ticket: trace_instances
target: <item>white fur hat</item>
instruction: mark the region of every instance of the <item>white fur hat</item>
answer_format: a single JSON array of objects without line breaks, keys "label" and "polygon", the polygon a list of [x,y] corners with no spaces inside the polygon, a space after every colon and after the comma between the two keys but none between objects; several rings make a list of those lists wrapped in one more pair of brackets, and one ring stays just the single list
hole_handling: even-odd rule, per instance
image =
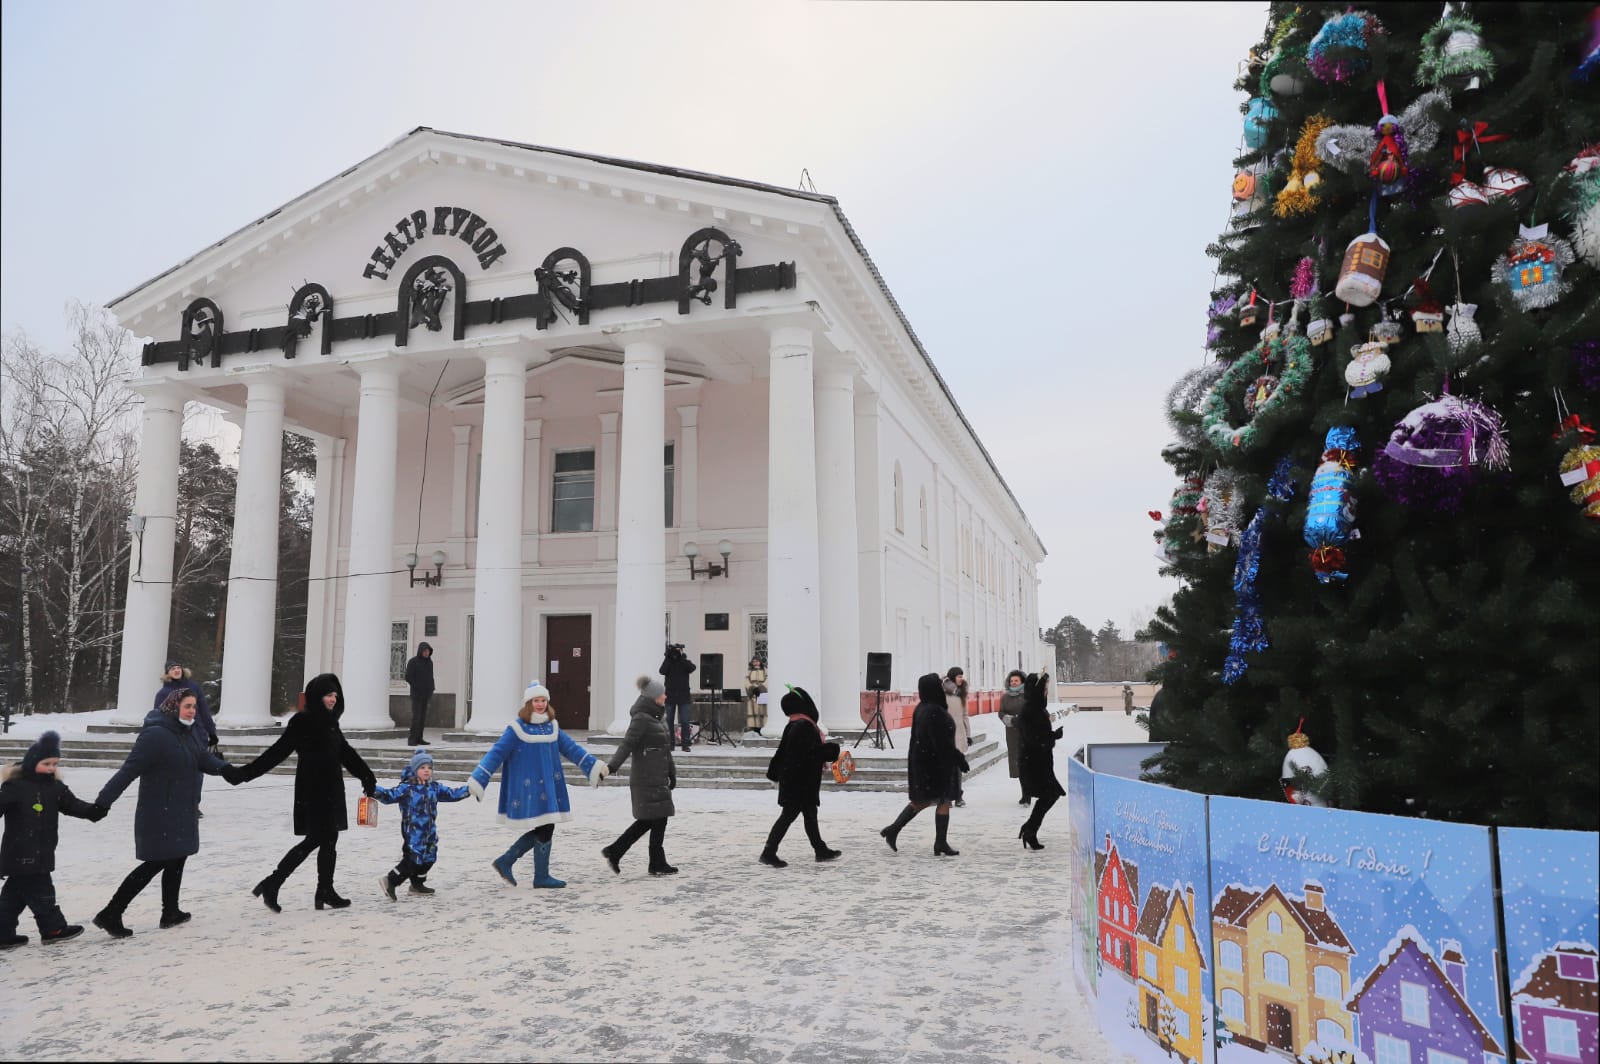
[{"label": "white fur hat", "polygon": [[524,692],[524,704],[538,697],[542,697],[548,700],[550,696],[549,690],[539,682],[535,680],[530,682]]}]

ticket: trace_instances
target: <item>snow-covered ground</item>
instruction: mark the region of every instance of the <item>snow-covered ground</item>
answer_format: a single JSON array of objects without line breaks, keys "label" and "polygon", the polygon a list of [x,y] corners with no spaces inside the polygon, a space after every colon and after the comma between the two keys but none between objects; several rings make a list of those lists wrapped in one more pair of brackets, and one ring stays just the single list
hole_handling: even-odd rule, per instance
[{"label": "snow-covered ground", "polygon": [[[821,815],[824,836],[845,855],[833,864],[815,865],[797,822],[781,850],[791,867],[774,871],[755,861],[777,808],[772,792],[680,790],[666,845],[678,877],[649,878],[642,841],[614,877],[597,852],[631,820],[625,786],[575,791],[575,820],[556,829],[553,871],[570,883],[564,891],[531,891],[531,856],[518,866],[521,888],[501,884],[488,865],[514,834],[494,821],[490,800],[441,806],[441,851],[430,897],[383,898],[376,881],[398,856],[398,810],[387,806],[377,829],[353,828],[342,836],[337,886],[355,902],[346,911],[313,911],[314,858],[285,887],[277,916],[248,893],[290,844],[291,776],[270,776],[239,788],[207,781],[201,852],[189,860],[183,902],[193,922],[159,930],[159,881],[151,884],[126,914],[135,937],[117,943],[90,925],[80,940],[43,948],[27,914],[20,925],[31,945],[0,954],[0,1024],[11,1059],[605,1060],[922,1061],[1126,1060],[1102,1038],[1071,980],[1065,803],[1049,814],[1037,853],[1023,851],[1015,835],[1025,814],[1002,764],[970,781],[967,807],[953,811],[950,839],[960,857],[935,858],[931,809],[908,826],[893,854],[876,834],[904,803],[898,794],[826,794]],[[99,825],[63,818],[55,884],[68,919],[86,925],[133,866],[133,788]],[[1069,743],[1083,729],[1122,739],[1122,715],[1080,714],[1068,724]],[[109,771],[69,766],[64,776],[78,795],[92,799]]]},{"label": "snow-covered ground", "polygon": [[107,709],[92,712],[37,714],[27,716],[13,715],[9,729],[5,734],[7,738],[36,738],[48,730],[54,730],[63,735],[86,734],[89,724],[105,725],[110,723],[115,710]]}]

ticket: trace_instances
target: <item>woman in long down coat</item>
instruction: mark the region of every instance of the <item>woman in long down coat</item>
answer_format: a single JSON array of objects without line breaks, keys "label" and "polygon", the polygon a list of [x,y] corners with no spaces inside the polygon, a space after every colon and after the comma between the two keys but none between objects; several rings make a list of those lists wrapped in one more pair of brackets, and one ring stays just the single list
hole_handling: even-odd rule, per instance
[{"label": "woman in long down coat", "polygon": [[[1007,752],[1009,777],[1020,780],[1021,739],[1017,728],[1017,719],[1024,705],[1024,691],[1026,675],[1019,670],[1012,670],[1007,677],[1007,687],[1002,693],[997,715],[1003,725]],[[1030,800],[1024,788],[1019,804],[1028,805]]]},{"label": "woman in long down coat", "polygon": [[129,904],[159,872],[162,879],[161,928],[169,928],[188,921],[191,915],[178,907],[185,862],[199,850],[198,783],[201,773],[234,777],[234,769],[196,744],[189,735],[197,716],[197,700],[191,691],[174,691],[160,709],[151,710],[125,762],[100,791],[95,804],[102,809],[109,808],[136,778],[140,780],[135,819],[136,855],[142,863],[124,879],[106,906],[93,919],[94,924],[117,939],[132,935],[121,919]]},{"label": "woman in long down coat", "polygon": [[819,726],[819,713],[810,695],[803,688],[793,687],[783,697],[781,705],[789,721],[767,771],[767,778],[779,784],[778,801],[783,811],[771,830],[759,860],[764,864],[779,868],[788,866],[777,854],[778,847],[796,817],[803,817],[805,830],[817,862],[831,861],[841,856],[840,851],[829,847],[821,838],[817,817],[820,800],[821,773],[824,766],[839,759],[839,744],[827,742]]},{"label": "woman in long down coat", "polygon": [[292,752],[298,755],[294,786],[293,829],[303,839],[286,853],[274,871],[252,889],[273,912],[281,912],[277,894],[285,881],[314,850],[318,851],[315,908],[344,908],[351,902],[334,891],[338,834],[348,827],[342,768],[360,781],[364,793],[370,797],[377,787],[373,772],[343,736],[338,722],[345,709],[341,685],[335,674],[315,676],[305,687],[305,706],[290,719],[278,740],[238,773],[240,783],[256,779],[284,761]]},{"label": "woman in long down coat", "polygon": [[594,787],[608,774],[608,768],[558,727],[546,687],[534,681],[525,689],[523,707],[469,776],[468,789],[479,802],[496,771],[502,771],[497,813],[501,822],[523,829],[523,834],[491,865],[508,884],[517,885],[511,868],[532,848],[535,856],[535,888],[563,888],[566,884],[549,873],[555,823],[570,820],[570,802],[562,765],[563,757],[575,764]]},{"label": "woman in long down coat", "polygon": [[946,705],[943,682],[937,674],[930,673],[918,678],[919,702],[914,712],[908,756],[909,802],[894,823],[879,832],[896,851],[898,834],[919,812],[930,805],[936,805],[934,854],[954,857],[959,853],[947,844],[950,805],[961,795],[961,774],[968,770],[967,758],[956,748],[954,722]]},{"label": "woman in long down coat", "polygon": [[640,676],[636,682],[640,694],[630,710],[630,723],[615,753],[606,766],[609,774],[615,774],[631,755],[634,762],[628,778],[634,822],[611,844],[600,851],[615,874],[620,872],[620,861],[630,847],[647,832],[650,836],[648,873],[652,875],[673,875],[679,870],[667,863],[664,852],[664,837],[668,819],[675,814],[671,793],[676,783],[672,736],[663,718],[666,696],[664,684],[647,676]]},{"label": "woman in long down coat", "polygon": [[[952,667],[947,672],[942,686],[947,707],[955,727],[955,745],[958,752],[965,756],[969,749],[970,741],[968,710],[968,684],[961,667]],[[958,789],[953,802],[958,807],[965,805],[963,796]]]},{"label": "woman in long down coat", "polygon": [[1027,848],[1037,850],[1044,848],[1036,836],[1045,815],[1065,792],[1055,775],[1053,765],[1053,747],[1063,734],[1062,728],[1051,729],[1047,705],[1047,695],[1050,678],[1048,674],[1035,674],[1027,677],[1024,683],[1024,707],[1017,719],[1017,727],[1021,741],[1020,778],[1025,798],[1035,799],[1030,815],[1019,831],[1019,837]]}]

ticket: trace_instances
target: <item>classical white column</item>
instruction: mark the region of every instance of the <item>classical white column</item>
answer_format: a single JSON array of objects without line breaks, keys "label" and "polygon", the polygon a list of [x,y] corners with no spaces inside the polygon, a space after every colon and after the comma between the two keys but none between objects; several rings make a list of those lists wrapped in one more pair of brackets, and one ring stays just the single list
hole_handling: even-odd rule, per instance
[{"label": "classical white column", "polygon": [[818,693],[822,676],[820,585],[817,510],[817,479],[813,390],[813,341],[810,329],[783,325],[770,331],[768,507],[768,582],[769,688],[780,693],[788,683]]},{"label": "classical white column", "polygon": [[[628,710],[638,693],[633,682],[642,673],[654,676],[662,655],[666,590],[662,453],[664,437],[664,346],[656,340],[636,340],[626,343],[623,371],[622,439],[618,475],[617,572],[611,732],[621,734],[629,723]],[[591,719],[605,719],[592,710]]]},{"label": "classical white column", "polygon": [[341,680],[346,702],[346,714],[342,723],[345,728],[387,729],[396,727],[389,713],[392,592],[399,561],[395,551],[394,528],[398,418],[398,368],[390,361],[360,366],[360,392],[345,613]]},{"label": "classical white column", "polygon": [[816,479],[820,582],[821,690],[816,692],[822,722],[831,733],[843,733],[861,726],[860,703],[865,656],[860,643],[860,594],[855,487],[854,376],[851,367],[823,367],[815,374]]},{"label": "classical white column", "polygon": [[449,566],[465,568],[468,563],[467,549],[468,503],[471,484],[470,473],[470,449],[473,426],[469,424],[452,425],[453,439],[453,462],[451,496],[451,528],[447,552]]},{"label": "classical white column", "polygon": [[232,728],[272,724],[271,674],[275,637],[279,522],[285,392],[282,380],[270,372],[249,377],[246,409],[241,439],[226,609],[226,626],[222,667],[222,695],[220,723]]},{"label": "classical white column", "polygon": [[617,526],[619,474],[617,469],[618,423],[620,415],[614,411],[598,414],[601,425],[601,437],[596,469],[597,513],[595,529],[598,533],[598,558],[611,559],[617,556]]},{"label": "classical white column", "polygon": [[112,719],[119,724],[140,724],[152,706],[160,672],[167,655],[172,593],[180,445],[183,399],[169,386],[134,383],[143,398],[141,444],[133,517],[143,522],[142,530],[132,534],[125,607],[117,709]]},{"label": "classical white column", "polygon": [[676,525],[686,533],[692,533],[699,529],[698,506],[698,405],[677,406],[680,423],[680,435],[674,456],[676,475],[680,492],[680,503],[679,512],[676,516]]},{"label": "classical white column", "polygon": [[855,395],[855,422],[854,426],[856,511],[858,524],[859,634],[863,654],[888,650],[883,568],[883,544],[881,526],[882,496],[880,490],[878,399],[876,395],[857,387]]},{"label": "classical white column", "polygon": [[338,545],[345,439],[323,436],[316,439],[316,471],[312,520],[312,536],[308,574],[304,682],[333,668],[333,634]]},{"label": "classical white column", "polygon": [[474,587],[473,711],[466,728],[476,731],[499,731],[521,705],[520,694],[532,677],[523,675],[522,646],[522,566],[521,562],[524,428],[527,353],[514,350],[498,350],[485,356],[482,462]]},{"label": "classical white column", "polygon": [[542,450],[542,419],[528,419],[524,424],[523,482],[524,486],[522,524],[522,557],[525,563],[537,565],[539,561],[539,537],[541,524],[542,474],[541,464]]}]

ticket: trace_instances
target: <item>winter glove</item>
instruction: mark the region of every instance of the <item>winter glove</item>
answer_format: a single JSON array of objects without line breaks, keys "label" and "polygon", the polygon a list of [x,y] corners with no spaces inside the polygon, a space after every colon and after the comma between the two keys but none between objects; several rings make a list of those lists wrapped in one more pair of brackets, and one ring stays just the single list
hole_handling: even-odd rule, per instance
[{"label": "winter glove", "polygon": [[103,820],[109,813],[108,807],[99,803],[94,803],[92,809],[92,814],[88,819],[92,822],[97,823]]},{"label": "winter glove", "polygon": [[1061,727],[1057,727],[1052,733],[1053,737],[1058,740],[1063,739],[1064,729]]},{"label": "winter glove", "polygon": [[362,780],[362,791],[365,796],[370,797],[374,795],[376,788],[376,782],[375,777],[369,777]]},{"label": "winter glove", "polygon": [[823,760],[825,764],[836,762],[840,755],[840,748],[838,743],[834,742],[828,742],[823,747]]},{"label": "winter glove", "polygon": [[243,782],[241,770],[237,767],[231,764],[225,764],[220,774],[227,783],[232,786],[237,786]]},{"label": "winter glove", "polygon": [[600,782],[609,776],[609,767],[604,763],[597,763],[594,772],[591,777],[590,782],[591,787],[598,788]]},{"label": "winter glove", "polygon": [[961,772],[966,773],[970,772],[970,767],[966,757],[958,753],[958,758]]}]

